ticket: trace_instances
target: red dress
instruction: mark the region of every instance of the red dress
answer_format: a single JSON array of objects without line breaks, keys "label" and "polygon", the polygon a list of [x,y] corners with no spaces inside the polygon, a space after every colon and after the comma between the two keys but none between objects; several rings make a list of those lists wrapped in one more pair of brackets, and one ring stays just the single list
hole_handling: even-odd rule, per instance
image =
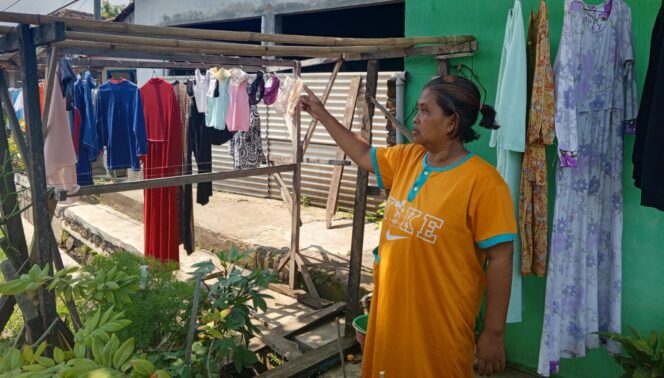
[{"label": "red dress", "polygon": [[[179,106],[172,85],[160,78],[152,78],[140,90],[143,106],[148,145],[148,153],[145,159],[145,178],[149,179],[179,175],[182,165],[182,129]],[[144,210],[145,232],[145,245],[144,252],[146,256],[151,256],[162,261],[179,261],[179,231],[177,186],[144,190],[145,202]]]}]

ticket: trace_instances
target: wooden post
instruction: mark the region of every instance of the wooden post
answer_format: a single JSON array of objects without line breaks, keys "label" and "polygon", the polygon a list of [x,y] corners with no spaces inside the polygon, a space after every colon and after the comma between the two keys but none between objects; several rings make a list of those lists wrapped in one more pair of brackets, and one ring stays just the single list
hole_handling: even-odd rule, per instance
[{"label": "wooden post", "polygon": [[[326,228],[330,229],[332,225],[332,220],[335,213],[344,169],[343,165],[334,166],[326,205]],[[357,75],[351,82],[348,94],[342,125],[351,131],[360,88],[362,81],[362,77]],[[341,148],[337,148],[336,159],[339,160],[344,160],[347,156]]]},{"label": "wooden post", "polygon": [[[301,134],[301,111],[298,105],[293,121],[295,126],[294,137],[296,143],[293,144],[292,163],[297,164],[293,173],[292,184],[293,184],[292,221],[291,248],[289,254],[290,258],[289,271],[289,287],[295,290],[297,272],[295,254],[299,253],[299,248],[300,228],[299,224],[301,205],[301,146],[300,142]],[[301,68],[298,60],[293,70],[294,75],[298,77],[301,75]]]},{"label": "wooden post", "polygon": [[[24,293],[15,295],[16,302],[17,302],[22,313],[24,320],[26,333],[25,334],[25,342],[30,344],[37,340],[48,326],[44,326],[43,317],[39,314],[38,310],[28,296]],[[4,276],[6,281],[12,280],[18,278],[16,271],[10,263],[7,261],[0,264],[0,269]]]},{"label": "wooden post", "polygon": [[445,76],[449,74],[449,60],[446,58],[437,57],[436,59],[437,65],[437,76]]},{"label": "wooden post", "polygon": [[[57,252],[57,244],[49,221],[48,196],[46,182],[44,154],[44,144],[41,121],[36,50],[32,37],[32,32],[29,25],[22,24],[17,27],[20,47],[19,55],[23,85],[24,106],[26,125],[28,131],[27,138],[32,166],[27,174],[31,177],[31,193],[33,217],[35,222],[34,226],[35,242],[32,250],[37,251],[39,264],[42,268],[49,267],[52,273],[52,256]],[[45,289],[39,289],[39,303],[44,329],[48,328],[56,317],[55,300],[53,293]]]},{"label": "wooden post", "polygon": [[58,59],[58,54],[57,47],[51,47],[49,54],[48,65],[46,75],[46,82],[44,96],[44,100],[42,116],[42,131],[45,139],[47,134],[47,126],[50,110],[50,106],[52,98],[54,82],[57,75],[56,70]]},{"label": "wooden post", "polygon": [[[346,321],[345,325],[347,334],[352,333],[352,322],[355,317],[360,314],[360,285],[366,207],[368,179],[370,173],[358,167],[355,204],[354,208],[351,253],[348,282],[347,304]],[[364,110],[362,124],[361,137],[371,144],[372,121],[374,113],[374,104],[369,99],[376,96],[379,64],[377,60],[370,60],[367,65],[367,69]]]}]

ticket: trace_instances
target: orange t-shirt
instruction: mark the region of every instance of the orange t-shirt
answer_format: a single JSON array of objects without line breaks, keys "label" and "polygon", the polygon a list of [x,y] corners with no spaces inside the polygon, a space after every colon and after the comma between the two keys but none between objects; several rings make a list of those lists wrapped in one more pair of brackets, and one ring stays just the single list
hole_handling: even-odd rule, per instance
[{"label": "orange t-shirt", "polygon": [[383,370],[386,377],[473,377],[474,326],[485,284],[485,249],[516,238],[516,225],[511,197],[508,187],[495,168],[471,153],[457,163],[444,168],[431,167],[426,162],[426,151],[421,145],[401,145],[396,147],[372,149],[373,164],[379,185],[390,188],[390,196],[386,204],[379,251],[374,268],[374,291],[363,358],[363,377],[378,377]]}]

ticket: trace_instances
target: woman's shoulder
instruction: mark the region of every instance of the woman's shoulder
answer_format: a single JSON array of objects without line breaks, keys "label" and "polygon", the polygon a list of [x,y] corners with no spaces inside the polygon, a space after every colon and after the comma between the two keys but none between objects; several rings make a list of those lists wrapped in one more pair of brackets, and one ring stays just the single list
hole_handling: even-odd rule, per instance
[{"label": "woman's shoulder", "polygon": [[470,163],[467,167],[472,173],[473,178],[476,184],[487,187],[504,186],[508,186],[496,168],[491,164],[479,156],[475,155],[467,162]]}]

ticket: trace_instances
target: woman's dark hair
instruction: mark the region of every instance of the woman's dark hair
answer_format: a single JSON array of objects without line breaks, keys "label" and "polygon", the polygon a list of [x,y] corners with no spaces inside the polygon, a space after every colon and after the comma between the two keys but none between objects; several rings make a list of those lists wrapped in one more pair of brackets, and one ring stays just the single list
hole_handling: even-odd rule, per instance
[{"label": "woman's dark hair", "polygon": [[496,112],[491,106],[480,103],[480,93],[476,85],[469,79],[459,76],[441,76],[433,79],[426,84],[424,88],[434,92],[436,97],[436,102],[443,111],[446,116],[451,116],[456,114],[458,119],[458,126],[453,137],[461,139],[464,143],[473,141],[479,138],[478,133],[473,129],[473,125],[476,123],[479,113],[483,114],[479,125],[488,129],[498,129],[499,127],[495,122]]}]

